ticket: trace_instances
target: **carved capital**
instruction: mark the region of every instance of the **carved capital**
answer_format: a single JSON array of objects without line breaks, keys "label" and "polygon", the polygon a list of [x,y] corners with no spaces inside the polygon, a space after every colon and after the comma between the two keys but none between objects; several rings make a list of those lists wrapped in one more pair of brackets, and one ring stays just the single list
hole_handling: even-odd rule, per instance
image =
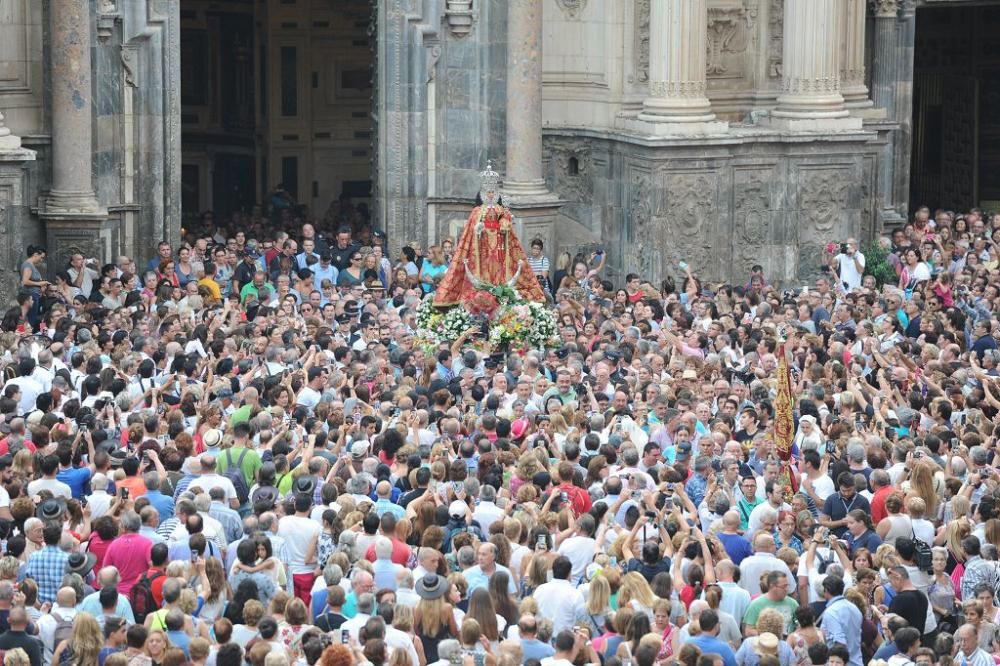
[{"label": "carved capital", "polygon": [[893,18],[897,17],[900,4],[899,0],[869,0],[869,5],[873,15],[877,18]]}]

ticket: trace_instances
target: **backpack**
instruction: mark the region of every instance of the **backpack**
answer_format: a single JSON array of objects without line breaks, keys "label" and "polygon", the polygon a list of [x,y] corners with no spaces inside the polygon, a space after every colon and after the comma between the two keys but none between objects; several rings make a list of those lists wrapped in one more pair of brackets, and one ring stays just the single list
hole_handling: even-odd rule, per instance
[{"label": "backpack", "polygon": [[152,582],[161,577],[166,575],[161,572],[157,572],[150,578],[145,572],[130,590],[129,599],[132,608],[136,623],[143,624],[147,616],[160,608],[156,601],[152,591]]},{"label": "backpack", "polygon": [[57,622],[54,632],[53,645],[57,646],[63,641],[67,641],[71,642],[73,629],[73,620],[62,617],[53,610],[49,613]]},{"label": "backpack", "polygon": [[234,467],[231,455],[232,449],[227,449],[227,468],[223,474],[233,485],[237,495],[238,500],[241,505],[247,504],[249,497],[249,489],[246,483],[242,470],[242,463],[249,450],[244,447]]}]

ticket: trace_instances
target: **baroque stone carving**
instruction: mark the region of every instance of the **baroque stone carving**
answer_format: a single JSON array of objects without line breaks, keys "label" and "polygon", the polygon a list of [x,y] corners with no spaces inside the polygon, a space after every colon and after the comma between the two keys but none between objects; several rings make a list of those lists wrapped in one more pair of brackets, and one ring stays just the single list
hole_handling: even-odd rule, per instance
[{"label": "baroque stone carving", "polygon": [[640,83],[647,83],[649,79],[650,45],[650,0],[637,0],[635,8],[636,62],[636,80]]},{"label": "baroque stone carving", "polygon": [[712,245],[711,235],[705,232],[705,227],[715,218],[717,186],[715,174],[706,173],[666,173],[665,178],[665,210],[669,212],[671,224],[665,230],[671,235],[663,240],[664,252],[671,267],[684,259],[697,272],[708,272],[714,275],[719,273],[716,267],[711,267]]},{"label": "baroque stone carving", "polygon": [[768,77],[772,79],[780,79],[782,75],[783,41],[783,16],[784,0],[770,0],[769,11],[769,37],[767,49],[768,59],[767,63]]},{"label": "baroque stone carving", "polygon": [[841,169],[829,170],[809,170],[803,178],[801,186],[800,207],[804,225],[804,231],[809,233],[814,240],[825,241],[835,240],[829,236],[834,230],[837,222],[843,220],[843,211],[849,208],[848,198],[850,183],[854,181],[852,174]]},{"label": "baroque stone carving", "polygon": [[708,11],[707,45],[707,76],[715,78],[727,73],[728,69],[726,55],[744,54],[750,44],[752,28],[752,18],[750,10],[746,5],[742,7],[710,7]]},{"label": "baroque stone carving", "polygon": [[654,82],[650,84],[650,92],[651,96],[661,98],[700,98],[705,96],[706,92],[706,81],[669,81],[667,82]]},{"label": "baroque stone carving", "polygon": [[[650,196],[650,174],[640,171],[636,171],[632,173],[630,192],[630,202],[629,206],[633,232],[633,244],[638,247],[644,246],[649,247],[653,242],[654,234]],[[634,270],[644,275],[650,274],[652,252],[638,252],[632,257],[625,257],[625,266],[632,266]]]},{"label": "baroque stone carving", "polygon": [[876,18],[892,18],[896,17],[899,9],[899,0],[869,0],[869,4],[872,12]]},{"label": "baroque stone carving", "polygon": [[584,10],[587,4],[587,0],[556,0],[557,4],[566,16],[571,19],[576,19],[580,13]]},{"label": "baroque stone carving", "polygon": [[760,263],[761,247],[766,244],[771,210],[770,199],[771,171],[738,170],[735,175],[734,187],[735,191],[733,211],[735,230],[733,249],[734,255],[734,263],[742,268],[747,273],[754,264]]}]

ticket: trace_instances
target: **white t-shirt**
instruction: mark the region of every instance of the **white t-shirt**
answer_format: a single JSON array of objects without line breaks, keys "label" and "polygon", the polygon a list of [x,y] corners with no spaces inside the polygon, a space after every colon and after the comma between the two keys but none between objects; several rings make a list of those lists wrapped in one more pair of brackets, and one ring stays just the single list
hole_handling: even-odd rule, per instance
[{"label": "white t-shirt", "polygon": [[811,481],[814,492],[821,500],[825,500],[830,495],[834,493],[836,489],[832,478],[827,474],[823,474]]},{"label": "white t-shirt", "polygon": [[200,488],[206,493],[210,492],[212,488],[219,487],[225,491],[227,500],[238,499],[235,488],[229,479],[219,474],[203,474],[190,483],[189,488],[196,487]]},{"label": "white t-shirt", "polygon": [[315,564],[304,564],[308,548],[312,542],[320,533],[321,527],[318,523],[308,518],[293,515],[280,518],[277,535],[285,539],[290,574],[302,574],[311,573],[315,568]]},{"label": "white t-shirt", "polygon": [[[846,254],[838,254],[837,257],[839,268],[838,272],[841,280],[846,286],[849,291],[860,288],[862,283],[862,275],[865,265],[865,257],[860,251],[856,251],[854,256],[850,256]],[[860,264],[862,270],[859,271],[856,264]]]},{"label": "white t-shirt", "polygon": [[560,545],[557,552],[570,560],[572,564],[571,580],[578,580],[583,577],[587,565],[593,561],[595,541],[593,538],[577,535],[565,539]]},{"label": "white t-shirt", "polygon": [[306,385],[299,393],[296,399],[296,404],[307,407],[311,413],[319,403],[322,395],[314,389]]},{"label": "white t-shirt", "polygon": [[57,497],[63,497],[68,500],[72,497],[72,492],[69,485],[55,479],[48,479],[42,478],[28,483],[28,492],[29,496],[37,496],[42,490],[47,490]]}]

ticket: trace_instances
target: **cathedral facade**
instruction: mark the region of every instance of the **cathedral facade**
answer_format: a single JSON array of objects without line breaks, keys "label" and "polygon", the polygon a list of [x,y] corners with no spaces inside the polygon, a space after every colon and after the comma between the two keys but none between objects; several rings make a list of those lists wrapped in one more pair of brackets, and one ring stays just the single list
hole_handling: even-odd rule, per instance
[{"label": "cathedral facade", "polygon": [[[740,279],[758,262],[771,280],[789,284],[818,270],[824,245],[854,237],[867,240],[906,220],[915,203],[959,207],[1000,201],[993,165],[1000,160],[998,105],[1000,58],[989,35],[1000,25],[999,6],[962,0],[4,0],[0,10],[0,245],[2,293],[13,294],[16,268],[28,243],[49,247],[48,270],[62,269],[72,251],[110,261],[123,254],[145,262],[162,239],[177,243],[185,223],[212,209],[217,219],[260,203],[279,184],[320,218],[343,197],[367,204],[393,249],[455,235],[467,216],[488,159],[504,177],[503,193],[524,240],[543,238],[550,257],[563,250],[606,247],[612,279],[632,270],[653,278],[677,274],[681,259],[707,280]],[[955,55],[955,39],[967,48]]]}]

